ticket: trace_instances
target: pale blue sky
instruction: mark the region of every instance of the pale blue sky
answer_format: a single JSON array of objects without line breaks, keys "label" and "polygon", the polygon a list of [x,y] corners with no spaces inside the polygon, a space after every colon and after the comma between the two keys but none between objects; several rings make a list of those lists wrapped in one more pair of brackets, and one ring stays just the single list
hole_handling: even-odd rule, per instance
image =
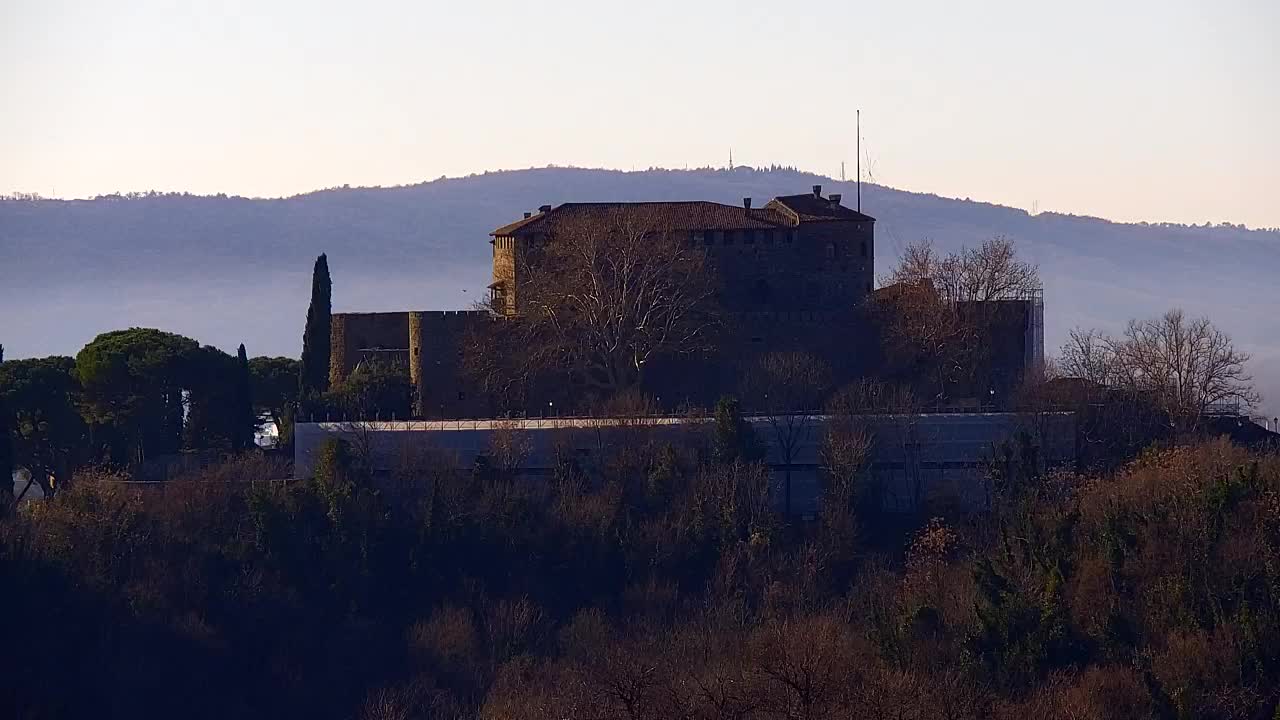
[{"label": "pale blue sky", "polygon": [[864,136],[877,180],[900,188],[1127,220],[1224,221],[1280,227],[1280,0],[1078,2],[699,2],[417,2],[262,0],[239,2],[0,0],[0,189],[69,197],[147,189],[277,196],[333,185],[398,184],[492,169],[562,164],[623,168],[724,165],[730,146],[739,165],[786,164],[837,176],[842,159],[854,173],[854,108],[862,107]]}]

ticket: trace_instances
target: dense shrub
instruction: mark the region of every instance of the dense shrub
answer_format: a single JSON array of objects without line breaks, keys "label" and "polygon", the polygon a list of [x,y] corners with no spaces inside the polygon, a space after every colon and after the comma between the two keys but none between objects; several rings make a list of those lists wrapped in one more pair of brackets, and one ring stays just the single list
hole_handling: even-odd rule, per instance
[{"label": "dense shrub", "polygon": [[0,523],[0,705],[16,717],[121,717],[548,718],[986,718],[1272,717],[1280,679],[1280,461],[1217,443],[1152,453],[1108,477],[1010,475],[986,518],[922,518],[899,554],[875,555],[862,542],[888,525],[883,518],[859,516],[852,534],[832,516],[807,525],[787,524],[768,509],[766,475],[759,466],[720,453],[705,465],[645,439],[638,429],[629,450],[591,473],[567,461],[548,479],[517,479],[493,466],[474,473],[443,472],[421,457],[391,485],[374,487],[350,447],[326,446],[315,482],[280,482],[281,467],[250,457],[161,485],[128,485],[109,475],[87,475],[50,502],[29,506]]}]

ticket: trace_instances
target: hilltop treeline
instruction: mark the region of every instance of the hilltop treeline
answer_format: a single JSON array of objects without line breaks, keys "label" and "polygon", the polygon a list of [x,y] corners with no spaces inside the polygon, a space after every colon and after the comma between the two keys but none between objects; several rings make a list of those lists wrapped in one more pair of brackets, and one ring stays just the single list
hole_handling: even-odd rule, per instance
[{"label": "hilltop treeline", "polygon": [[14,717],[627,718],[1244,718],[1273,716],[1280,684],[1280,461],[1217,442],[1151,453],[1105,477],[1039,472],[1014,462],[995,466],[993,511],[982,518],[915,518],[900,533],[828,470],[828,501],[812,523],[788,524],[769,508],[766,478],[732,423],[722,423],[713,451],[702,459],[641,439],[617,448],[598,475],[589,477],[568,460],[545,482],[514,481],[499,462],[459,475],[426,457],[404,459],[394,489],[375,490],[352,447],[326,445],[313,482],[272,483],[281,469],[252,456],[144,491],[100,474],[84,476],[53,500],[12,513],[0,526],[1,703]]}]

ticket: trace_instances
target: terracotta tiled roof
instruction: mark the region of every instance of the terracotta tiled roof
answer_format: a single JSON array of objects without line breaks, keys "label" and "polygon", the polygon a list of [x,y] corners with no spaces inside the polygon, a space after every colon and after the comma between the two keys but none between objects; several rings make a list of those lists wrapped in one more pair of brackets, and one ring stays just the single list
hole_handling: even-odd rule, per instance
[{"label": "terracotta tiled roof", "polygon": [[766,205],[766,209],[778,206],[789,210],[797,216],[800,222],[841,220],[858,221],[874,221],[874,218],[839,204],[832,203],[829,199],[816,197],[811,193],[801,195],[781,196],[776,198]]},{"label": "terracotta tiled roof", "polygon": [[703,230],[775,229],[795,226],[792,219],[778,210],[769,208],[746,209],[742,207],[704,201],[678,201],[673,202],[599,203],[565,203],[545,212],[517,221],[494,230],[491,235],[504,236],[551,232],[557,224],[565,222],[598,222],[604,224],[627,225],[638,228],[681,231]]}]

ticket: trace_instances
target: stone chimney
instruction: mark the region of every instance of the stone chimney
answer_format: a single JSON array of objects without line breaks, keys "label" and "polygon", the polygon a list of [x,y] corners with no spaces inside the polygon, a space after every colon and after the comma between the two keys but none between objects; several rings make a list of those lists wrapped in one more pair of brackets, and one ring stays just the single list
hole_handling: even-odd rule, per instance
[{"label": "stone chimney", "polygon": [[837,193],[829,194],[829,197],[832,207],[838,207],[841,203],[842,195]]},{"label": "stone chimney", "polygon": [[552,206],[548,204],[539,206],[539,213],[548,213],[552,210]]},{"label": "stone chimney", "polygon": [[822,187],[821,185],[812,185],[812,192],[814,199],[821,199]]},{"label": "stone chimney", "polygon": [[746,196],[743,200],[743,206],[745,210],[750,210],[752,206],[752,198]]},{"label": "stone chimney", "polygon": [[532,212],[527,211],[523,213],[523,217],[524,219],[528,219],[532,216]]}]

